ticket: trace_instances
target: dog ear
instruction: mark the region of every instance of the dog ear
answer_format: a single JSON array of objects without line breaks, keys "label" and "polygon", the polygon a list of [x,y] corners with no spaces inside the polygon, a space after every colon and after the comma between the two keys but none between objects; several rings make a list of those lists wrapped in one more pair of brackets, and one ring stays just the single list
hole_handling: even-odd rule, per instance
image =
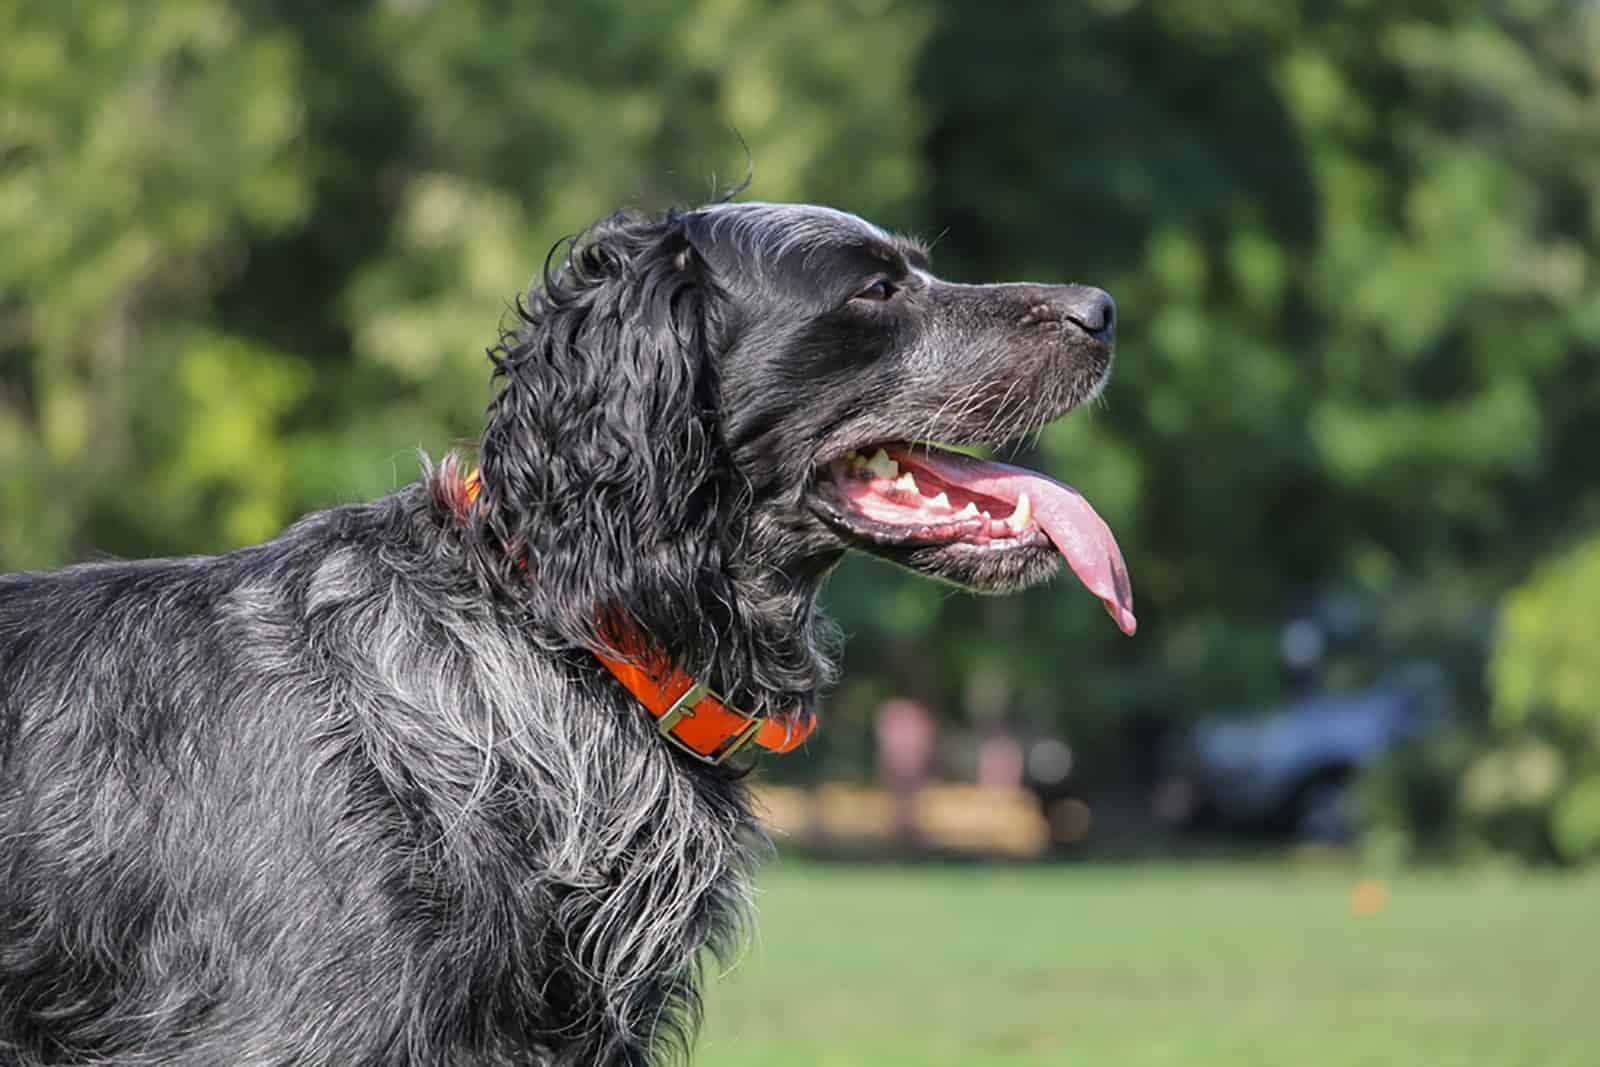
[{"label": "dog ear", "polygon": [[627,621],[680,662],[709,662],[718,627],[705,606],[727,598],[721,548],[730,518],[722,506],[730,497],[716,424],[717,379],[707,339],[720,295],[685,231],[684,216],[675,213],[654,222],[613,215],[570,242],[556,271],[546,264],[543,287],[518,306],[519,322],[491,352],[496,387],[479,453],[482,488],[471,525],[497,585],[519,591],[539,629],[563,643],[592,648],[611,643],[616,623]]}]

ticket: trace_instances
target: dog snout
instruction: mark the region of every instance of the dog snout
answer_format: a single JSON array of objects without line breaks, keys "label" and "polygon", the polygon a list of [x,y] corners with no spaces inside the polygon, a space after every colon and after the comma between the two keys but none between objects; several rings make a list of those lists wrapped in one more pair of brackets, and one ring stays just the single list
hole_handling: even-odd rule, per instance
[{"label": "dog snout", "polygon": [[1116,327],[1116,304],[1109,294],[1097,288],[1077,285],[1030,287],[1029,304],[1021,320],[1023,326],[1070,322],[1092,338],[1109,346],[1113,341]]}]

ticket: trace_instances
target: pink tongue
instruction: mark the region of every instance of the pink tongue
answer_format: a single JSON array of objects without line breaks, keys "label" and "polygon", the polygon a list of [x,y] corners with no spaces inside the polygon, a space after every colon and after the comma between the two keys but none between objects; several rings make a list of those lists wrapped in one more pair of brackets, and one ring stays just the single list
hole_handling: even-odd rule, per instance
[{"label": "pink tongue", "polygon": [[1029,496],[1033,516],[1083,584],[1103,602],[1104,606],[1124,634],[1131,636],[1136,630],[1131,585],[1120,549],[1107,525],[1077,490],[1036,473],[1015,467],[931,449],[894,450],[891,457],[901,464],[928,473],[952,486],[1015,504],[1023,492]]}]

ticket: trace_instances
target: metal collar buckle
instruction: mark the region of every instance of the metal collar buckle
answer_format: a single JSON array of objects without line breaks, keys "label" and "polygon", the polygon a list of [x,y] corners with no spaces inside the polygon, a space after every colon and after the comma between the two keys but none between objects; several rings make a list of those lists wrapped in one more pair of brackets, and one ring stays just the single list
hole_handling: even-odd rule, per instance
[{"label": "metal collar buckle", "polygon": [[710,753],[701,753],[676,736],[674,729],[682,719],[694,717],[694,708],[707,697],[714,699],[727,708],[733,710],[726,700],[699,681],[695,681],[658,720],[658,731],[670,742],[699,761],[713,766],[720,765],[754,741],[763,724],[762,718],[750,716],[747,725]]}]

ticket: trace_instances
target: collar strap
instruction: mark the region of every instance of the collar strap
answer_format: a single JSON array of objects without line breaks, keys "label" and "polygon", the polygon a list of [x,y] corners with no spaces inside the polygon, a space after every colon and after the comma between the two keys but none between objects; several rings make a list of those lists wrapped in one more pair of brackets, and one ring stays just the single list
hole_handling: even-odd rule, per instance
[{"label": "collar strap", "polygon": [[[619,656],[595,649],[593,653],[658,722],[658,730],[665,739],[699,760],[712,765],[722,764],[752,743],[775,753],[787,753],[800,745],[816,728],[815,712],[789,720],[767,719],[732,708],[723,698],[671,662],[663,652],[649,648],[637,632],[624,633]],[[474,469],[463,482],[466,503],[470,508],[481,491],[480,473]]]},{"label": "collar strap", "polygon": [[815,729],[815,713],[791,722],[754,716],[730,707],[723,698],[659,654],[646,654],[642,663],[629,662],[596,650],[595,655],[658,722],[658,729],[662,736],[703,762],[720,765],[751,743],[778,754],[798,747]]}]

